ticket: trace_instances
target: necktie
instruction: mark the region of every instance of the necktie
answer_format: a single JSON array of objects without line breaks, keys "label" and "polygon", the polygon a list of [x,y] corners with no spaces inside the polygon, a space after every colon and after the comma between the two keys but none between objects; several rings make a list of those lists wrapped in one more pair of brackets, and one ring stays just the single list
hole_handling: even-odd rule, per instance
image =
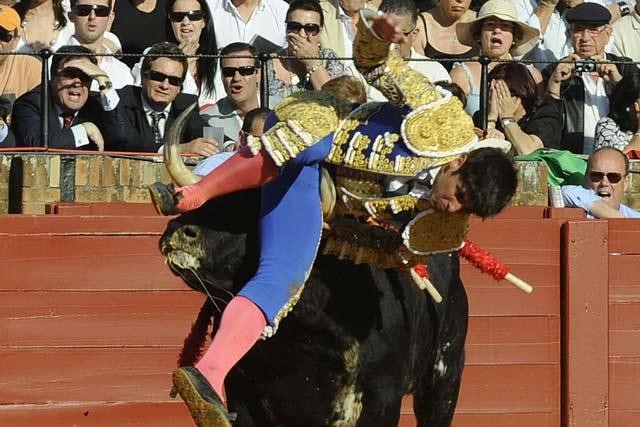
[{"label": "necktie", "polygon": [[71,127],[75,117],[75,113],[62,113],[61,116],[63,119],[63,128],[66,129]]},{"label": "necktie", "polygon": [[159,126],[160,120],[165,118],[165,114],[162,112],[151,112],[152,126],[152,132],[153,138],[155,143],[159,145],[163,144],[163,141]]}]

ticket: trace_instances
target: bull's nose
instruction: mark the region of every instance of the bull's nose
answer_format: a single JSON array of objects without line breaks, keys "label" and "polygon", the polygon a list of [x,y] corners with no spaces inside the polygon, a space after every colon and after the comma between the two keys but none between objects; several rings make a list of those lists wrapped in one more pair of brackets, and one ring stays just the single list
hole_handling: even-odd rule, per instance
[{"label": "bull's nose", "polygon": [[199,233],[199,232],[198,228],[190,225],[188,225],[183,227],[183,234],[187,237],[192,239],[196,239],[198,237]]}]

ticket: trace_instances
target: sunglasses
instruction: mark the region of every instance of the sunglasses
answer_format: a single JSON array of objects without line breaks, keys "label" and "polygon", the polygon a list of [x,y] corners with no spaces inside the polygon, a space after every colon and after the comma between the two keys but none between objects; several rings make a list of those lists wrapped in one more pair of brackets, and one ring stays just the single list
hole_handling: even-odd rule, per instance
[{"label": "sunglasses", "polygon": [[624,175],[620,173],[610,172],[608,173],[593,171],[588,173],[589,179],[593,182],[599,182],[603,180],[605,176],[610,183],[615,184],[621,181]]},{"label": "sunglasses", "polygon": [[175,23],[182,22],[186,16],[189,21],[193,22],[202,20],[204,17],[203,10],[191,10],[193,11],[181,12],[170,12],[168,15],[170,21]]},{"label": "sunglasses", "polygon": [[14,36],[13,33],[14,32],[8,32],[1,29],[0,30],[0,41],[7,43],[12,41]]},{"label": "sunglasses", "polygon": [[243,66],[239,67],[222,67],[222,75],[227,78],[234,77],[237,71],[241,76],[248,76],[253,75],[256,71],[257,67],[253,66]]},{"label": "sunglasses", "polygon": [[303,24],[294,21],[286,22],[286,33],[299,33],[303,28],[307,35],[313,36],[317,35],[320,31],[320,26],[317,24]]},{"label": "sunglasses", "polygon": [[153,70],[146,70],[144,74],[146,78],[158,82],[163,82],[168,79],[169,84],[177,87],[182,85],[183,81],[182,77],[167,75],[161,72]]},{"label": "sunglasses", "polygon": [[84,82],[90,82],[92,79],[79,69],[74,67],[70,67],[59,70],[58,74],[61,78],[68,79],[75,79],[77,78]]},{"label": "sunglasses", "polygon": [[76,5],[73,9],[75,15],[83,17],[89,16],[93,10],[97,17],[107,17],[111,14],[111,9],[109,6],[92,4],[88,5]]}]

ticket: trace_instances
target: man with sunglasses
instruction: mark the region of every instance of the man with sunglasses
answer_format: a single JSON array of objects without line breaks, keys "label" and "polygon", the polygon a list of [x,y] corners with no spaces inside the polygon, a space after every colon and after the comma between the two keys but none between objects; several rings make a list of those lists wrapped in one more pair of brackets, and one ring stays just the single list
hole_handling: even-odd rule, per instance
[{"label": "man with sunglasses", "polygon": [[[126,127],[126,120],[118,108],[120,100],[106,73],[97,66],[97,61],[90,50],[81,46],[63,46],[51,60],[51,75],[48,111],[48,147],[53,148],[72,149],[105,150],[105,140],[111,147],[116,146],[121,137],[121,130]],[[39,86],[18,99],[14,105],[12,126],[19,146],[41,146],[41,117],[43,113],[41,109],[41,87]],[[90,93],[90,87],[93,80],[97,81],[100,93]]]},{"label": "man with sunglasses", "polygon": [[[118,91],[122,101],[122,106],[129,123],[123,149],[124,151],[139,152],[161,152],[169,127],[182,112],[198,102],[197,96],[181,93],[184,80],[188,70],[187,59],[178,46],[167,41],[152,46],[143,60],[141,68],[142,86],[126,86]],[[202,137],[205,123],[201,118],[197,108],[190,110],[181,138],[180,149],[182,153],[192,153],[207,157],[218,152],[218,141]]]},{"label": "man with sunglasses", "polygon": [[609,108],[609,95],[614,85],[621,80],[623,76],[635,69],[635,65],[620,63],[616,64],[606,63],[608,61],[630,61],[629,59],[604,52],[612,33],[610,24],[611,14],[607,8],[597,3],[582,3],[568,11],[565,16],[570,28],[570,37],[573,45],[574,53],[566,57],[561,63],[553,64],[544,71],[549,76],[547,90],[551,97],[562,101],[564,124],[561,147],[552,147],[570,150],[578,154],[591,154],[593,150],[596,124],[600,118],[607,115]]},{"label": "man with sunglasses", "polygon": [[[98,54],[114,54],[105,41],[105,33],[109,24],[113,17],[112,0],[71,0],[71,10],[68,17],[75,25],[75,34],[69,38],[67,45],[81,45]],[[131,71],[127,65],[113,56],[98,56],[97,60],[100,67],[109,76],[114,88],[118,89],[134,83]],[[93,81],[91,90],[98,91],[97,82]]]},{"label": "man with sunglasses", "polygon": [[562,197],[566,206],[585,209],[588,218],[640,218],[640,213],[621,203],[624,193],[629,185],[629,159],[622,151],[609,147],[603,147],[595,151],[589,158],[583,187],[576,185],[566,185],[562,187]]},{"label": "man with sunglasses", "polygon": [[208,121],[209,126],[224,128],[224,141],[225,145],[230,142],[236,143],[246,113],[259,107],[259,94],[260,70],[256,59],[258,52],[254,46],[246,43],[237,42],[228,45],[220,51],[220,67],[226,96],[218,100],[215,105],[208,107],[201,112],[202,118]]}]

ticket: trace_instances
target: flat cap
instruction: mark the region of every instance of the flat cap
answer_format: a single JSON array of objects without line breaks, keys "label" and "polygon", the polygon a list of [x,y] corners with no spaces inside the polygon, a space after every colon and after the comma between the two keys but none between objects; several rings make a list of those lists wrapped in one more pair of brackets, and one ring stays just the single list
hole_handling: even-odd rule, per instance
[{"label": "flat cap", "polygon": [[565,15],[566,21],[571,24],[578,23],[597,26],[607,24],[609,23],[612,17],[608,9],[604,6],[600,4],[592,2],[587,2],[579,4],[579,5],[568,10]]}]

